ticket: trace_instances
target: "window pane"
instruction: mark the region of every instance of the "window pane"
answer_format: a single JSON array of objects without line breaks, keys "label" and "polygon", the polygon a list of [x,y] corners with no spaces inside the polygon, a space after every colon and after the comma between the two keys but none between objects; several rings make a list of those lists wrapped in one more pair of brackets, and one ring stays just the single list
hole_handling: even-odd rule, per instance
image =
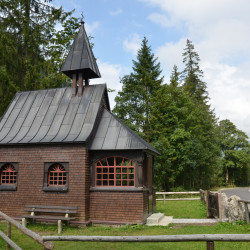
[{"label": "window pane", "polygon": [[102,175],[101,174],[97,174],[97,179],[101,179],[102,177]]},{"label": "window pane", "polygon": [[102,166],[107,166],[108,165],[107,162],[106,158],[102,159],[101,162]]},{"label": "window pane", "polygon": [[127,179],[127,174],[122,174],[122,179]]},{"label": "window pane", "polygon": [[114,174],[109,174],[109,179],[114,179]]},{"label": "window pane", "polygon": [[127,173],[127,170],[129,169],[125,168],[122,168],[122,173]]},{"label": "window pane", "polygon": [[114,181],[112,180],[109,181],[109,186],[114,186]]},{"label": "window pane", "polygon": [[102,185],[102,181],[101,180],[97,180],[97,182],[96,182],[98,186]]},{"label": "window pane", "polygon": [[108,160],[108,165],[110,166],[114,166],[114,157],[110,157],[106,160]]},{"label": "window pane", "polygon": [[116,177],[116,179],[121,179],[121,174],[117,174]]},{"label": "window pane", "polygon": [[97,173],[101,173],[102,172],[102,168],[97,168]]},{"label": "window pane", "polygon": [[108,181],[107,180],[103,180],[103,186],[107,186],[108,185]]},{"label": "window pane", "polygon": [[103,174],[103,179],[108,179],[108,174]]},{"label": "window pane", "polygon": [[121,186],[121,181],[120,180],[116,180],[116,186]]},{"label": "window pane", "polygon": [[122,181],[122,186],[127,186],[127,181],[125,180]]},{"label": "window pane", "polygon": [[122,166],[123,164],[123,159],[125,158],[120,157],[116,157],[116,166]]},{"label": "window pane", "polygon": [[114,168],[109,168],[109,173],[114,173]]}]

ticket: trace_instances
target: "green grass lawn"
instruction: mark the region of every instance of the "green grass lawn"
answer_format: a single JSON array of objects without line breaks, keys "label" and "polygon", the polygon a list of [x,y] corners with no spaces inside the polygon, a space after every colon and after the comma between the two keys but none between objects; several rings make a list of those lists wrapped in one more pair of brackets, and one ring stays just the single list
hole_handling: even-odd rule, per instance
[{"label": "green grass lawn", "polygon": [[[149,227],[142,225],[130,225],[113,227],[107,226],[92,226],[79,228],[73,227],[68,227],[64,226],[62,235],[101,235],[114,236],[129,235],[133,236],[140,235],[164,235],[187,234],[250,234],[250,226],[244,223],[238,223],[234,224],[226,223],[220,223],[214,226],[181,226],[170,225],[166,227],[159,226]],[[70,249],[74,250],[83,249],[159,249],[206,249],[206,242],[193,242],[171,243],[117,243],[85,242],[54,242],[55,246],[55,249]],[[167,215],[172,215],[176,218],[185,218],[181,216],[182,214],[186,218],[197,218],[199,213],[199,218],[204,218],[205,211],[205,206],[199,201],[183,201],[174,202],[170,201],[164,206],[161,202],[157,204],[157,211],[163,212]],[[12,239],[23,249],[27,250],[32,249],[36,250],[43,249],[40,245],[21,233],[12,226]],[[28,225],[28,228],[42,235],[57,235],[57,225],[48,225],[36,224],[34,225]],[[250,243],[232,242],[215,242],[215,249],[250,249]],[[0,229],[6,233],[6,223],[0,222]],[[0,250],[5,249],[5,242],[0,238]]]},{"label": "green grass lawn", "polygon": [[199,200],[194,200],[196,201],[166,201],[166,204],[163,204],[163,201],[157,201],[157,212],[160,212],[165,214],[165,216],[174,216],[174,218],[206,218],[206,205],[204,204]]}]

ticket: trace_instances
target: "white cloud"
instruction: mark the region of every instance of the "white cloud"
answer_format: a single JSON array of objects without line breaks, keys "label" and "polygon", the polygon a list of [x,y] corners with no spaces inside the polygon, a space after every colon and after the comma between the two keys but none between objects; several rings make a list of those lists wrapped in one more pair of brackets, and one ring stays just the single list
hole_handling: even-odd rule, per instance
[{"label": "white cloud", "polygon": [[167,27],[172,26],[172,22],[168,19],[166,15],[158,13],[151,13],[148,17],[148,19],[158,24],[159,24],[163,27]]},{"label": "white cloud", "polygon": [[111,109],[113,108],[115,104],[114,99],[117,94],[117,93],[120,89],[121,91],[122,85],[120,82],[120,76],[122,72],[122,68],[121,65],[117,65],[111,64],[107,62],[103,62],[99,60],[97,60],[97,63],[101,74],[101,78],[93,79],[91,80],[91,84],[95,84],[106,83],[108,87],[108,88],[117,90],[115,92],[109,93],[109,97]]},{"label": "white cloud", "polygon": [[131,36],[124,40],[123,45],[124,49],[129,52],[132,52],[133,55],[136,55],[138,50],[139,50],[141,45],[140,45],[142,40],[137,33],[132,34]]},{"label": "white cloud", "polygon": [[85,23],[85,28],[87,33],[90,34],[94,32],[94,30],[96,30],[100,25],[101,24],[97,21],[95,21],[91,24],[87,23]]},{"label": "white cloud", "polygon": [[111,11],[108,13],[112,16],[116,16],[122,13],[124,11],[120,8],[117,9],[113,11]]},{"label": "white cloud", "polygon": [[[181,39],[176,43],[169,42],[160,47],[156,50],[156,55],[161,63],[161,67],[164,71],[165,76],[169,76],[172,70],[174,65],[178,65],[177,66],[181,71],[182,63],[182,53],[186,43],[186,39],[184,38],[182,39]],[[165,80],[167,80],[167,77],[165,77]]]},{"label": "white cloud", "polygon": [[195,44],[195,49],[201,57],[201,66],[204,71],[212,106],[215,110],[216,114],[221,119],[230,119],[240,129],[246,132],[250,136],[250,108],[250,99],[247,94],[250,93],[250,64],[249,60],[250,54],[250,5],[248,0],[167,0],[139,0],[160,9],[158,12],[151,13],[148,17],[151,21],[156,23],[165,28],[172,27],[181,28],[181,36],[177,42],[164,44],[156,50],[156,54],[159,58],[163,69],[167,69],[168,75],[174,64],[180,65],[182,61],[182,54],[187,37]]}]

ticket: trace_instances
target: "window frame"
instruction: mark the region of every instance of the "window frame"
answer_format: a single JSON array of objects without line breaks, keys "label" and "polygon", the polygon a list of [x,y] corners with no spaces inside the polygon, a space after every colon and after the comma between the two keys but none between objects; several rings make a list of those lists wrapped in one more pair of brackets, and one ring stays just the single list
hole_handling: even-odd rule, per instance
[{"label": "window frame", "polygon": [[[48,192],[68,192],[69,180],[69,163],[67,162],[47,162],[45,163],[44,164],[44,176],[43,191]],[[49,172],[50,168],[54,166],[54,165],[58,164],[62,166],[65,170],[66,176],[66,184],[64,185],[50,185],[48,182]]]},{"label": "window frame", "polygon": [[[0,162],[0,191],[15,191],[17,190],[18,176],[18,163],[12,162]],[[15,169],[16,175],[16,182],[12,184],[2,184],[2,171],[3,167],[7,166],[5,165],[10,165]]]},{"label": "window frame", "polygon": [[[135,188],[136,186],[136,162],[130,158],[123,156],[108,156],[103,158],[102,158],[95,161],[94,166],[94,171],[95,179],[94,186],[100,188]],[[130,165],[117,165],[117,158],[122,158],[122,163],[125,161],[129,161]],[[109,165],[108,159],[111,159],[109,158],[113,158],[113,165]],[[107,165],[102,165],[102,160],[106,160]],[[123,175],[127,175],[127,178],[123,178]],[[103,178],[104,175],[107,175],[107,178]],[[107,181],[107,184],[104,185],[104,181]],[[128,184],[124,185],[123,186],[123,182],[125,182]],[[133,185],[129,185],[130,182],[133,182]],[[133,172],[129,172],[131,168],[132,170],[133,168]],[[106,168],[107,172],[102,171]],[[113,175],[113,178],[110,178],[110,175]],[[117,182],[120,182],[120,185],[117,185]],[[101,169],[100,173],[97,169]],[[98,175],[102,177],[98,179]],[[130,175],[134,175],[132,179]],[[113,185],[110,184],[110,182],[113,182]],[[119,179],[116,177],[120,175]],[[121,170],[117,172],[118,168],[119,169]],[[113,172],[109,170],[113,169]],[[124,171],[122,171],[126,169],[128,170]],[[101,181],[101,184],[97,184],[100,183]]]}]

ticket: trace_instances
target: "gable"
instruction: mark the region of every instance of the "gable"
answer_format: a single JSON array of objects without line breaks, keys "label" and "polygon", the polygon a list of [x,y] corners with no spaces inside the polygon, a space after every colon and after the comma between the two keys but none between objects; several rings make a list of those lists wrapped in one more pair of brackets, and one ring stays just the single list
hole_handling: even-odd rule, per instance
[{"label": "gable", "polygon": [[78,142],[83,142],[87,141],[91,134],[99,111],[104,101],[108,102],[106,99],[106,84],[101,84],[99,85],[85,86],[82,96],[72,96],[71,88],[64,88],[22,92],[17,93],[0,121],[0,144],[15,144],[38,143]]},{"label": "gable", "polygon": [[90,146],[90,150],[138,150],[138,149],[142,150],[146,150],[151,152],[154,154],[160,154],[156,150],[145,141],[133,131],[124,124],[117,118],[111,113],[108,110],[104,109],[97,129],[96,133]]}]

